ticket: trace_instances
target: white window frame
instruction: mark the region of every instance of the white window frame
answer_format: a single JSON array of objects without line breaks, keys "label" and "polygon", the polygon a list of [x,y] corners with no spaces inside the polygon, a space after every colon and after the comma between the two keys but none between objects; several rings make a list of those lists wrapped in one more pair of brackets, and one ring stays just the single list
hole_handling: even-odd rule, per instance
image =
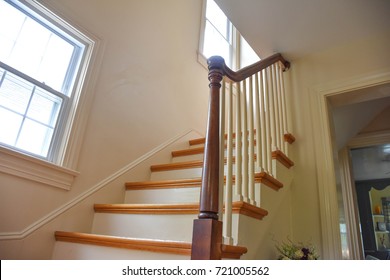
[{"label": "white window frame", "polygon": [[69,101],[67,112],[65,119],[61,121],[62,133],[60,137],[54,140],[54,157],[49,160],[40,158],[24,152],[4,146],[0,146],[0,172],[12,175],[56,187],[69,190],[73,183],[74,179],[79,173],[75,171],[77,164],[80,149],[92,98],[92,89],[96,80],[97,72],[93,66],[101,60],[101,53],[99,50],[100,40],[91,34],[86,35],[87,32],[78,27],[77,29],[62,18],[56,15],[54,7],[46,7],[34,0],[20,0],[16,2],[21,3],[38,14],[43,17],[49,22],[57,26],[69,34],[75,37],[85,45],[84,53],[80,63],[80,67],[75,79],[74,88],[71,99]]},{"label": "white window frame", "polygon": [[[231,69],[236,70],[242,68],[241,63],[241,38],[243,38],[239,31],[235,27],[228,19],[229,24],[231,25],[232,33],[231,43],[230,50],[230,58],[231,64],[226,63]],[[198,62],[204,66],[207,70],[207,57],[203,54],[203,50],[205,37],[205,31],[207,18],[206,17],[207,0],[203,0],[202,14],[200,35],[198,53]],[[219,54],[214,54],[217,55]]]}]

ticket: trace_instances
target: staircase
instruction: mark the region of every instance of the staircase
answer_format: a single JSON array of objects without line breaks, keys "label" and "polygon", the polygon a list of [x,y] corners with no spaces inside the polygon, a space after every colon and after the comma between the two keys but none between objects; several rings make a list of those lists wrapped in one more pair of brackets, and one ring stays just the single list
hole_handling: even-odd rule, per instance
[{"label": "staircase", "polygon": [[[53,259],[179,259],[189,259],[191,252],[192,229],[193,223],[199,212],[199,201],[204,145],[204,138],[189,140],[187,149],[172,151],[172,158],[170,163],[152,165],[150,180],[141,182],[126,182],[124,187],[126,190],[123,204],[94,204],[94,219],[91,233],[68,232],[60,231],[55,232],[56,243],[53,253]],[[262,220],[268,214],[266,210],[241,201],[234,201],[233,206],[233,214],[236,221],[234,226],[238,226],[240,219],[244,216],[254,221]],[[245,246],[229,245],[222,245],[222,258],[238,259],[249,250]],[[257,173],[256,182],[265,186],[274,192],[283,188],[283,184],[272,177]],[[278,170],[287,169],[275,157],[275,166]],[[237,228],[235,238],[238,238]]]},{"label": "staircase", "polygon": [[[235,72],[228,68],[221,57],[213,57],[209,59],[210,102],[208,123],[206,137],[190,140],[186,149],[173,151],[170,163],[151,165],[150,182],[129,182],[125,184],[126,190],[123,204],[94,204],[94,218],[91,233],[81,233],[56,231],[56,242],[53,254],[53,259],[216,259],[227,258],[238,259],[248,252],[248,246],[254,247],[246,257],[251,258],[258,258],[255,253],[270,239],[265,234],[277,231],[290,223],[288,207],[281,207],[285,195],[275,196],[282,187],[289,186],[292,178],[290,169],[294,164],[288,156],[288,145],[293,143],[295,139],[288,131],[288,127],[283,72],[291,66],[279,53],[252,65]],[[269,212],[282,213],[278,219],[279,223],[273,224],[276,217],[260,222],[264,217],[268,216]]]}]

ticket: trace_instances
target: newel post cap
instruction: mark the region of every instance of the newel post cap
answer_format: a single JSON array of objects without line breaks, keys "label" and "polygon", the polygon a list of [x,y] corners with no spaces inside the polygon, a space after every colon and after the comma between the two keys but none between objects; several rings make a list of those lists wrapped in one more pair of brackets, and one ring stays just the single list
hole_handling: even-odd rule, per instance
[{"label": "newel post cap", "polygon": [[208,68],[209,70],[214,69],[223,69],[225,65],[225,60],[220,56],[212,56],[207,60]]}]

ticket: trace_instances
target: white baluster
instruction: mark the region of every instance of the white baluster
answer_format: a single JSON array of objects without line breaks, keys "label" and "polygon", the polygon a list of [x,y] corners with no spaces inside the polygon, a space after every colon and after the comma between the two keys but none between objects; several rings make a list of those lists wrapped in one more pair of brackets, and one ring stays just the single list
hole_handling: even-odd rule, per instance
[{"label": "white baluster", "polygon": [[261,137],[263,126],[261,119],[261,115],[262,113],[260,108],[260,104],[263,92],[262,87],[262,85],[260,88],[259,81],[259,75],[261,75],[261,72],[255,74],[255,89],[254,94],[255,112],[255,116],[256,138],[256,150],[257,156],[256,161],[257,165],[256,167],[258,172],[264,171],[263,170],[263,157],[262,148],[263,142],[261,138]]},{"label": "white baluster", "polygon": [[236,95],[236,110],[235,115],[236,119],[235,121],[236,125],[235,146],[235,182],[236,191],[235,192],[236,200],[242,201],[243,200],[242,195],[242,144],[241,137],[242,139],[241,130],[242,130],[241,125],[241,85],[240,83],[236,83],[237,90]]},{"label": "white baluster", "polygon": [[268,142],[267,137],[269,137],[267,133],[266,109],[266,94],[267,94],[265,86],[265,81],[266,77],[264,77],[265,73],[265,69],[259,73],[259,77],[260,101],[260,113],[261,135],[261,139],[262,144],[261,148],[262,156],[262,165],[265,169],[266,172],[269,173],[268,158],[267,159],[268,154],[267,152]]},{"label": "white baluster", "polygon": [[277,115],[276,96],[276,85],[275,80],[274,65],[269,66],[270,74],[270,99],[271,103],[270,107],[271,115],[271,121],[272,141],[273,145],[272,149],[273,151],[278,149],[279,140],[278,129]]},{"label": "white baluster", "polygon": [[280,92],[279,73],[277,69],[277,63],[276,63],[272,65],[275,75],[275,84],[276,88],[275,93],[275,97],[276,117],[276,122],[277,128],[276,126],[277,132],[278,142],[277,147],[282,151],[284,150],[283,137],[284,133],[283,132],[283,127],[282,120],[283,122],[282,113],[281,103]]},{"label": "white baluster", "polygon": [[248,159],[248,196],[250,204],[256,205],[255,192],[255,184],[254,179],[255,173],[255,169],[254,146],[254,123],[253,100],[253,77],[251,76],[248,80],[249,84],[248,101],[247,108],[248,106],[248,136],[249,140],[248,153],[249,158]]},{"label": "white baluster", "polygon": [[266,144],[267,142],[266,148],[267,170],[270,175],[272,175],[273,171],[272,170],[272,136],[271,115],[271,111],[270,107],[271,105],[270,98],[271,100],[269,86],[270,86],[269,77],[269,68],[268,68],[264,70],[264,80],[265,92],[264,97],[265,97],[266,117]]},{"label": "white baluster", "polygon": [[224,244],[233,245],[232,230],[232,193],[233,183],[232,185],[233,177],[232,173],[233,171],[233,85],[230,81],[229,85],[229,89],[227,99],[227,156],[226,180],[225,197],[225,213],[223,221],[224,231]]},{"label": "white baluster", "polygon": [[[282,68],[279,64],[279,71],[281,90],[281,98],[283,117],[283,134],[287,134],[289,130],[288,127],[287,119],[286,102],[285,88],[284,84],[284,80]],[[288,157],[288,143],[285,141],[284,140],[285,153]]]},{"label": "white baluster", "polygon": [[220,140],[219,153],[220,157],[219,168],[220,172],[219,173],[219,220],[223,220],[223,206],[224,178],[224,158],[225,136],[224,138],[225,132],[225,103],[226,87],[226,83],[224,79],[222,82],[222,88],[220,92],[221,95],[220,98]]},{"label": "white baluster", "polygon": [[242,134],[242,194],[245,202],[249,202],[248,185],[248,138],[247,115],[247,90],[246,80],[245,80],[241,83],[243,84],[242,93],[241,97],[242,97],[241,104],[241,108]]}]

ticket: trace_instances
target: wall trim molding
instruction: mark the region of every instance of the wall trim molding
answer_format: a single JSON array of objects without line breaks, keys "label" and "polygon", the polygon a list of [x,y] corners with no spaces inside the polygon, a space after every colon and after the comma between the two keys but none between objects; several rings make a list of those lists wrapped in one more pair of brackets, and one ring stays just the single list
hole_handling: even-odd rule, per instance
[{"label": "wall trim molding", "polygon": [[4,147],[0,147],[0,172],[1,172],[29,180],[55,187],[67,190],[70,190],[74,180],[79,174],[79,172],[45,161],[25,154],[8,149]]},{"label": "wall trim molding", "polygon": [[25,228],[23,230],[15,232],[0,232],[0,240],[8,240],[23,239],[51,221],[89,197],[106,186],[113,181],[131,170],[143,162],[147,160],[158,153],[177,141],[182,138],[193,132],[199,134],[196,130],[191,129],[170,139],[158,146],[148,152],[125,166],[118,170],[114,173],[93,186],[89,189],[71,200]]},{"label": "wall trim molding", "polygon": [[322,236],[323,240],[322,244],[324,259],[342,259],[341,242],[340,238],[339,219],[336,182],[335,172],[333,144],[333,134],[331,127],[328,103],[330,97],[361,89],[383,84],[390,83],[390,69],[386,68],[378,71],[333,82],[309,88],[310,96],[311,114],[313,119],[313,123],[319,124],[313,127],[313,135],[316,146],[321,152],[316,153],[316,164],[319,198]]}]

